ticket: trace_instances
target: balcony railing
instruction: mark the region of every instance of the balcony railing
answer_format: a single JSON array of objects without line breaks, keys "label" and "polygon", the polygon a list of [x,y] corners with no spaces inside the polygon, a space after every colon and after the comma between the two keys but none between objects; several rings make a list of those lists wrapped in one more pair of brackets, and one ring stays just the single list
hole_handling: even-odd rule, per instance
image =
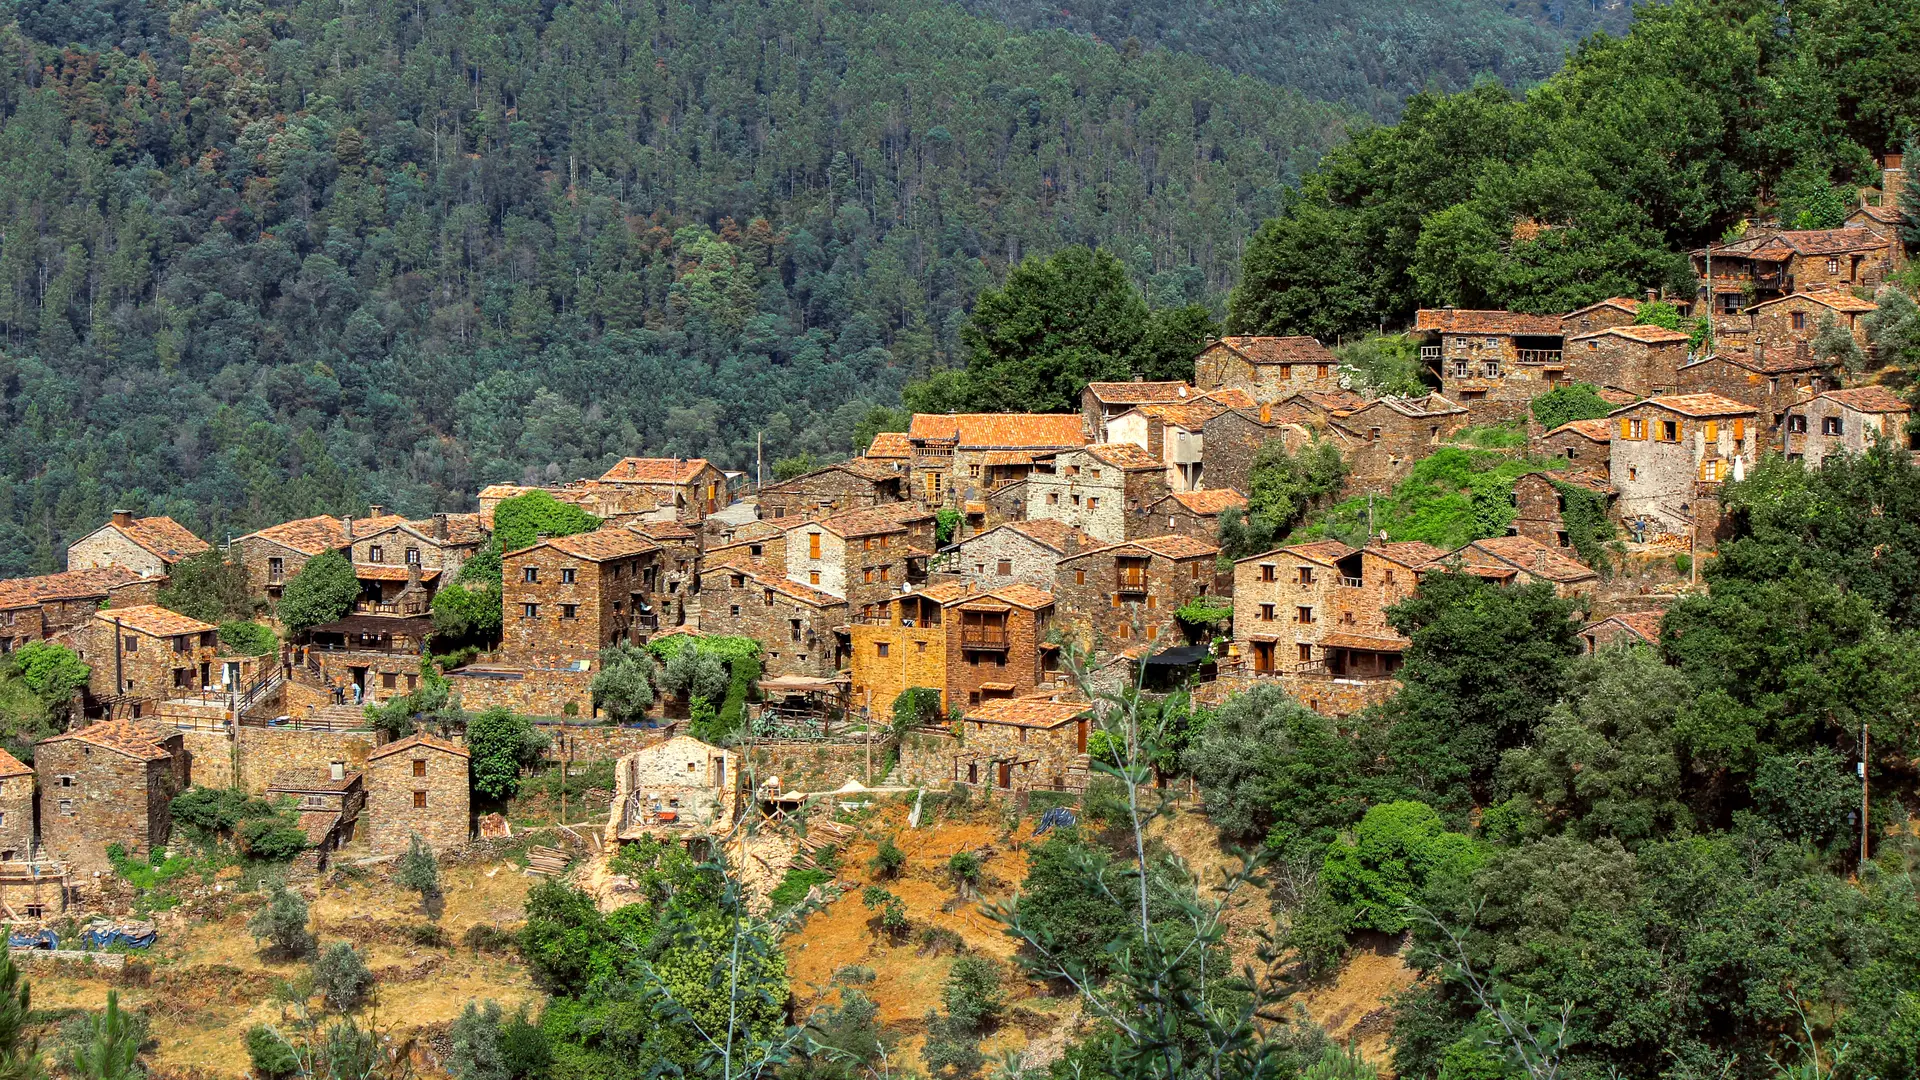
[{"label": "balcony railing", "polygon": [[1121,592],[1132,593],[1143,593],[1149,590],[1147,576],[1144,572],[1123,572],[1116,575],[1116,589]]},{"label": "balcony railing", "polygon": [[1562,362],[1563,351],[1558,349],[1517,349],[1518,362],[1525,364],[1535,364],[1558,363]]},{"label": "balcony railing", "polygon": [[1010,646],[1007,630],[996,628],[987,628],[965,627],[961,633],[961,644],[963,649],[1002,651],[1008,650]]},{"label": "balcony railing", "polygon": [[426,604],[415,601],[403,603],[392,601],[356,601],[354,608],[355,614],[398,616],[414,616],[428,614],[428,608]]},{"label": "balcony railing", "polygon": [[1353,577],[1341,576],[1339,579],[1339,586],[1349,588],[1362,588],[1364,583],[1362,578],[1358,577]]}]

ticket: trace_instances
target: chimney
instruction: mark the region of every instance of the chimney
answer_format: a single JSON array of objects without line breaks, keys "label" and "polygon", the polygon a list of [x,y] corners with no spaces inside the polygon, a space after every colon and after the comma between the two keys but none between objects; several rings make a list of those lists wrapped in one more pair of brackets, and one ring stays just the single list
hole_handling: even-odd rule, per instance
[{"label": "chimney", "polygon": [[421,581],[422,568],[419,562],[409,561],[407,565],[407,588],[412,589],[418,587]]},{"label": "chimney", "polygon": [[344,780],[345,768],[345,762],[336,760],[329,763],[329,775],[331,780],[337,782]]},{"label": "chimney", "polygon": [[432,517],[432,539],[443,542],[449,539],[449,515],[445,513],[434,513]]},{"label": "chimney", "polygon": [[369,511],[369,516],[375,518],[385,516],[387,512],[386,506],[382,504],[370,504]]},{"label": "chimney", "polygon": [[114,526],[123,528],[131,526],[134,520],[132,511],[123,509],[112,510],[111,521]]},{"label": "chimney", "polygon": [[1271,403],[1261,403],[1259,409],[1259,418],[1261,423],[1266,424],[1271,423]]},{"label": "chimney", "polygon": [[350,515],[345,515],[340,519],[346,540],[351,542],[354,536],[354,518]]},{"label": "chimney", "polygon": [[1144,382],[1144,376],[1141,374],[1134,374],[1131,381],[1138,383]]},{"label": "chimney", "polygon": [[1536,551],[1534,570],[1538,574],[1544,575],[1546,570],[1546,551],[1544,549]]},{"label": "chimney", "polygon": [[1064,552],[1069,557],[1079,554],[1080,550],[1079,534],[1077,530],[1070,530],[1064,534],[1063,542]]},{"label": "chimney", "polygon": [[1648,287],[1645,292],[1647,303],[1657,302],[1659,299],[1659,289],[1652,287]]}]

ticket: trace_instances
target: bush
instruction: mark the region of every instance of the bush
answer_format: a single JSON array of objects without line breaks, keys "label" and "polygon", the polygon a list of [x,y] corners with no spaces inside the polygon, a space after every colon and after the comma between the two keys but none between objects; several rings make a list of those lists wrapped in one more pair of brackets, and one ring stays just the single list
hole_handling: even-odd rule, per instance
[{"label": "bush", "polygon": [[965,850],[955,852],[948,860],[948,872],[955,881],[964,885],[971,886],[978,882],[982,868],[980,858],[975,852]]},{"label": "bush", "polygon": [[537,730],[528,718],[498,706],[482,711],[470,720],[467,729],[470,775],[473,792],[487,799],[507,799],[518,793],[522,770],[538,761],[550,742],[549,738]]},{"label": "bush", "polygon": [[1576,420],[1605,418],[1614,407],[1600,396],[1597,387],[1587,383],[1574,383],[1561,386],[1532,399],[1530,409],[1536,422],[1549,431]]},{"label": "bush", "polygon": [[879,878],[889,880],[896,878],[906,862],[906,854],[890,836],[880,839],[875,856],[869,861],[869,869]]},{"label": "bush", "polygon": [[252,818],[241,827],[238,838],[241,851],[250,857],[272,862],[284,861],[292,858],[308,847],[308,836],[291,814],[283,816],[276,813],[271,816]]},{"label": "bush", "polygon": [[937,726],[944,719],[941,709],[941,691],[935,688],[919,687],[909,687],[897,695],[892,705],[893,733],[900,738],[915,729],[924,726]]},{"label": "bush", "polygon": [[329,945],[313,963],[314,984],[330,1008],[342,1012],[351,1011],[364,1001],[373,984],[373,976],[361,957],[349,943],[342,941]]},{"label": "bush", "polygon": [[1372,807],[1357,825],[1352,843],[1338,842],[1328,848],[1321,874],[1329,897],[1350,911],[1349,926],[1395,933],[1406,929],[1410,923],[1407,907],[1431,881],[1443,877],[1465,881],[1484,858],[1476,842],[1462,834],[1446,831],[1437,812],[1421,802],[1403,801]]},{"label": "bush", "polygon": [[299,895],[282,884],[275,886],[267,902],[248,922],[247,929],[257,942],[264,940],[277,952],[288,957],[306,957],[314,951],[316,941],[308,926],[308,905]]},{"label": "bush", "polygon": [[514,935],[491,924],[483,923],[476,923],[468,929],[462,938],[462,944],[476,952],[497,953],[506,953],[511,951],[517,942]]},{"label": "bush", "polygon": [[288,1041],[269,1025],[258,1024],[248,1029],[245,1042],[251,1066],[260,1074],[270,1078],[290,1075],[297,1071],[301,1064],[298,1054]]},{"label": "bush", "polygon": [[400,888],[419,893],[424,904],[439,891],[439,867],[434,853],[419,834],[415,833],[410,837],[409,850],[398,859],[393,880]]},{"label": "bush", "polygon": [[278,639],[270,627],[256,622],[234,620],[219,624],[218,636],[221,646],[229,653],[248,656],[265,656],[274,653],[278,646]]},{"label": "bush", "polygon": [[652,678],[652,663],[646,651],[628,642],[621,642],[600,651],[599,668],[592,681],[591,688],[594,704],[605,711],[617,723],[626,723],[642,718],[655,700]]},{"label": "bush", "polygon": [[1004,1001],[999,968],[992,961],[982,957],[969,955],[960,957],[954,962],[942,992],[943,1004],[950,1018],[970,1032],[982,1032],[998,1020]]},{"label": "bush", "polygon": [[520,550],[535,544],[541,534],[551,537],[566,536],[596,530],[602,520],[573,504],[560,501],[547,491],[537,489],[502,501],[495,506],[493,517],[494,537],[502,553]]},{"label": "bush", "polygon": [[832,875],[823,870],[812,868],[794,868],[788,870],[780,883],[769,894],[768,898],[771,910],[777,914],[802,903],[813,888],[833,880]]},{"label": "bush", "polygon": [[885,888],[877,885],[869,885],[862,891],[862,903],[868,910],[877,910],[879,927],[882,933],[891,938],[897,938],[906,931],[909,925],[904,902]]},{"label": "bush", "polygon": [[351,611],[354,601],[360,596],[360,586],[351,562],[338,551],[328,550],[311,558],[286,581],[276,612],[289,634],[301,634],[314,626],[336,621]]},{"label": "bush", "polygon": [[660,678],[661,686],[670,692],[687,699],[699,697],[712,701],[721,699],[728,689],[728,677],[723,660],[713,652],[701,649],[695,642],[686,641],[679,651],[669,656]]}]

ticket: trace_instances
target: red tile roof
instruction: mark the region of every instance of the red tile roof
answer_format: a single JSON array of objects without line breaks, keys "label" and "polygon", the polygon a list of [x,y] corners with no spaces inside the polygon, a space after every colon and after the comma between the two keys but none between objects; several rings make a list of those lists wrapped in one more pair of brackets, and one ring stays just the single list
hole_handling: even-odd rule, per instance
[{"label": "red tile roof", "polygon": [[1417,569],[1446,556],[1445,550],[1424,542],[1416,541],[1378,542],[1367,545],[1367,550],[1399,565]]},{"label": "red tile roof", "polygon": [[1546,433],[1547,437],[1565,432],[1575,434],[1597,442],[1611,442],[1613,427],[1606,419],[1585,419],[1567,422]]},{"label": "red tile roof", "polygon": [[1268,336],[1227,336],[1216,340],[1215,344],[1223,345],[1256,365],[1337,363],[1337,359],[1329,349],[1311,336],[1272,337]]},{"label": "red tile roof", "polygon": [[1576,341],[1607,336],[1616,336],[1644,344],[1665,344],[1686,342],[1691,339],[1687,334],[1662,327],[1647,325],[1630,325],[1605,328],[1577,335],[1568,340]]},{"label": "red tile roof", "polygon": [[211,546],[168,516],[157,516],[134,519],[129,525],[117,527],[120,532],[133,542],[154,555],[169,561],[177,561],[209,551]]},{"label": "red tile roof", "polygon": [[1299,558],[1330,565],[1337,560],[1353,554],[1356,550],[1341,542],[1334,540],[1324,540],[1290,546],[1237,560],[1242,563],[1263,560],[1274,560],[1279,557]]},{"label": "red tile roof", "polygon": [[953,441],[961,449],[1057,449],[1084,445],[1083,420],[1079,414],[1033,414],[1000,413],[996,414],[915,414],[908,436],[915,442],[932,440]]},{"label": "red tile roof", "polygon": [[1092,382],[1086,388],[1098,402],[1111,405],[1123,404],[1134,405],[1155,402],[1175,402],[1198,396],[1198,391],[1186,381],[1167,381],[1155,382],[1131,381],[1127,382]]},{"label": "red tile roof", "polygon": [[[239,539],[260,538],[309,555],[346,547],[350,542],[345,523],[340,517],[320,516],[287,522],[260,530]],[[408,522],[402,515],[382,515],[352,520],[353,538],[368,536]]]},{"label": "red tile roof", "polygon": [[126,568],[117,566],[95,568],[0,581],[0,610],[28,607],[52,600],[77,598],[90,596],[107,597],[111,588],[141,580],[138,574]]},{"label": "red tile roof", "polygon": [[418,747],[424,747],[448,753],[463,759],[470,757],[469,751],[460,745],[426,734],[415,734],[377,748],[368,755],[368,762],[382,759],[395,754]]},{"label": "red tile roof", "polygon": [[1324,647],[1355,649],[1377,652],[1402,652],[1410,643],[1409,639],[1396,636],[1378,637],[1339,632],[1331,632],[1322,635],[1318,643]]},{"label": "red tile roof", "polygon": [[1561,336],[1562,329],[1559,316],[1532,315],[1502,310],[1444,309],[1420,309],[1416,314],[1415,331],[1445,334],[1483,334],[1499,336]]},{"label": "red tile roof", "polygon": [[1585,634],[1606,623],[1616,623],[1641,641],[1657,645],[1665,612],[1657,610],[1617,613],[1607,618],[1590,623],[1582,627],[1580,633]]},{"label": "red tile roof", "polygon": [[167,758],[171,753],[163,744],[176,734],[173,729],[145,721],[123,719],[106,721],[41,740],[38,745],[69,741],[76,741],[110,750],[136,759],[152,761]]},{"label": "red tile roof", "polygon": [[1656,407],[1693,417],[1736,416],[1757,413],[1755,408],[1713,393],[1695,393],[1651,398],[1613,411],[1610,415],[1617,415],[1628,410],[1645,406]]},{"label": "red tile roof", "polygon": [[881,432],[876,435],[866,452],[866,457],[877,459],[904,459],[911,455],[911,445],[908,434],[904,432]]},{"label": "red tile roof", "polygon": [[[491,534],[482,515],[478,513],[448,513],[446,517],[448,532],[446,540],[435,542],[453,545],[476,545],[486,543]],[[408,522],[409,526],[416,532],[429,539],[434,539],[435,518],[430,517]]]},{"label": "red tile roof", "polygon": [[1136,407],[1122,416],[1138,413],[1151,418],[1192,431],[1201,431],[1205,422],[1229,410],[1231,406],[1205,397],[1187,404],[1150,404]]},{"label": "red tile roof", "polygon": [[1160,536],[1126,541],[1126,544],[1143,548],[1167,558],[1178,559],[1217,555],[1219,550],[1216,546],[1201,540],[1177,534],[1168,534]]},{"label": "red tile roof", "polygon": [[684,484],[689,483],[704,469],[710,467],[707,459],[652,458],[630,457],[620,460],[598,478],[603,482]]},{"label": "red tile roof", "polygon": [[[531,550],[544,544],[572,557],[593,561],[621,558],[658,550],[658,544],[629,528],[617,526],[561,537],[551,537],[524,550]],[[521,553],[512,551],[509,556]]]},{"label": "red tile roof", "polygon": [[1303,391],[1282,400],[1281,404],[1298,399],[1322,411],[1337,414],[1359,410],[1369,404],[1369,399],[1358,393],[1344,389]]},{"label": "red tile roof", "polygon": [[1164,467],[1164,463],[1147,452],[1144,448],[1132,443],[1098,443],[1085,446],[1085,453],[1104,463],[1122,469],[1156,469]]},{"label": "red tile roof", "polygon": [[141,605],[125,608],[110,608],[96,612],[94,617],[107,623],[118,622],[122,627],[158,637],[167,637],[214,632],[218,629],[215,625],[203,622],[155,605]]},{"label": "red tile roof", "polygon": [[1069,539],[1077,539],[1080,550],[1090,550],[1104,545],[1101,540],[1064,522],[1052,519],[1029,519],[1004,523],[968,539],[962,543],[968,543],[998,529],[1007,529],[1028,537],[1062,554],[1066,553]]},{"label": "red tile roof", "polygon": [[818,525],[844,538],[866,537],[906,531],[906,526],[893,516],[877,509],[870,508],[844,512],[822,519]]},{"label": "red tile roof", "polygon": [[[1876,231],[1861,226],[1830,230],[1774,231],[1760,230],[1731,243],[1711,245],[1711,253],[1722,256],[1741,257],[1773,262],[1784,261],[1796,255],[1831,255],[1887,248],[1891,241]],[[1705,255],[1709,249],[1695,249],[1693,255]]]},{"label": "red tile roof", "polygon": [[1605,299],[1574,310],[1562,316],[1562,320],[1570,319],[1603,308],[1613,308],[1636,316],[1643,301],[1635,298],[1618,296]]},{"label": "red tile roof", "polygon": [[968,721],[1034,728],[1054,728],[1087,715],[1092,707],[1084,702],[1057,702],[1027,698],[995,698],[967,708],[963,716]]},{"label": "red tile roof", "polygon": [[1053,605],[1056,600],[1051,592],[1023,582],[1018,582],[992,590],[984,595],[996,598],[1018,607],[1034,610]]},{"label": "red tile roof", "polygon": [[[379,563],[355,563],[354,567],[356,579],[368,581],[408,581],[410,576],[408,566]],[[423,582],[433,580],[439,576],[440,570],[436,568],[422,568],[420,577]]]},{"label": "red tile roof", "polygon": [[24,775],[31,775],[35,772],[31,767],[22,763],[12,755],[0,749],[0,778],[7,778]]},{"label": "red tile roof", "polygon": [[1825,391],[1814,397],[1829,399],[1858,412],[1878,414],[1905,412],[1911,411],[1911,406],[1880,384]]},{"label": "red tile roof", "polygon": [[1824,306],[1832,310],[1851,313],[1864,313],[1877,310],[1878,304],[1832,288],[1810,291],[1798,292],[1753,305],[1745,310],[1752,312],[1768,306],[1794,301],[1807,301]]},{"label": "red tile roof", "polygon": [[1558,582],[1570,582],[1595,579],[1598,574],[1578,561],[1523,534],[1474,541],[1451,554],[1470,567],[1487,566],[1490,559],[1495,564]]},{"label": "red tile roof", "polygon": [[1250,394],[1241,388],[1229,387],[1211,391],[1201,396],[1200,400],[1219,404],[1231,409],[1247,409],[1256,408],[1258,403]]},{"label": "red tile roof", "polygon": [[1171,493],[1169,497],[1194,514],[1202,516],[1215,516],[1227,510],[1241,508],[1247,505],[1247,498],[1236,490],[1223,488]]}]

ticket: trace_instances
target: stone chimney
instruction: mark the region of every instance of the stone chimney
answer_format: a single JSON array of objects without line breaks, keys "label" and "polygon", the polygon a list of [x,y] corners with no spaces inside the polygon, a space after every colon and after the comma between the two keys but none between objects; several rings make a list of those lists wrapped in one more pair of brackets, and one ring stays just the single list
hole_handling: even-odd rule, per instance
[{"label": "stone chimney", "polygon": [[1069,557],[1079,554],[1081,549],[1078,529],[1066,533],[1063,540],[1064,554]]},{"label": "stone chimney", "polygon": [[345,515],[340,518],[345,537],[348,542],[352,541],[354,537],[354,518],[350,515]]},{"label": "stone chimney", "polygon": [[1659,289],[1652,287],[1648,287],[1645,291],[1646,302],[1651,303],[1659,301]]},{"label": "stone chimney", "polygon": [[434,513],[432,517],[432,539],[443,542],[449,539],[449,515],[445,513]]},{"label": "stone chimney", "polygon": [[1164,421],[1158,418],[1150,417],[1148,421],[1147,445],[1146,449],[1149,454],[1156,459],[1161,459],[1163,455],[1165,433],[1164,428]]},{"label": "stone chimney", "polygon": [[331,780],[336,782],[343,781],[345,777],[345,762],[336,760],[329,763],[329,776]]},{"label": "stone chimney", "polygon": [[1534,567],[1535,573],[1544,576],[1547,568],[1547,562],[1546,558],[1547,552],[1543,549],[1536,552],[1534,563]]},{"label": "stone chimney", "polygon": [[370,504],[369,511],[369,516],[375,518],[385,516],[387,512],[387,508],[382,504]]},{"label": "stone chimney", "polygon": [[132,510],[117,509],[112,512],[111,519],[113,526],[124,528],[132,525],[134,518]]}]

